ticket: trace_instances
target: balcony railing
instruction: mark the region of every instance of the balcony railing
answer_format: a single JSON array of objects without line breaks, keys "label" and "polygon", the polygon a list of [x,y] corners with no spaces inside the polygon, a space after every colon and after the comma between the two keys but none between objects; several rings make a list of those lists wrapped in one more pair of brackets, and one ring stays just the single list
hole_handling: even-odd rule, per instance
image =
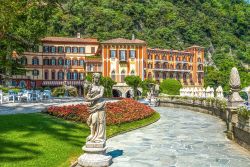
[{"label": "balcony railing", "polygon": [[88,67],[86,68],[86,72],[102,72],[102,68],[100,67],[96,68],[92,68]]},{"label": "balcony railing", "polygon": [[190,70],[186,69],[171,69],[159,68],[155,68],[152,70],[157,71],[175,71],[186,72],[190,72]]}]

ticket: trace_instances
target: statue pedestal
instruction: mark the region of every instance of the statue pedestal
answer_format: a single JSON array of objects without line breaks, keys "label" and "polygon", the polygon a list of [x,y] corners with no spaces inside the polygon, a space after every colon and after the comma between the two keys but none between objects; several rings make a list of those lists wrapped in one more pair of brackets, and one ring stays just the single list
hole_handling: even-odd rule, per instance
[{"label": "statue pedestal", "polygon": [[109,166],[112,162],[112,157],[106,154],[107,146],[106,148],[105,142],[98,143],[88,142],[87,142],[85,146],[81,149],[83,149],[85,153],[78,158],[78,165],[77,163],[76,167],[105,167]]}]

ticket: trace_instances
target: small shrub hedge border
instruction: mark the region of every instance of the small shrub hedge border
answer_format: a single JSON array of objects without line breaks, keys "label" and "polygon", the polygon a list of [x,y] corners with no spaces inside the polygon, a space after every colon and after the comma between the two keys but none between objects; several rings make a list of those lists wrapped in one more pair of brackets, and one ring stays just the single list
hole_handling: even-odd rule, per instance
[{"label": "small shrub hedge border", "polygon": [[250,112],[246,107],[242,106],[243,107],[239,107],[237,110],[238,115],[244,118],[245,119],[249,119],[250,117]]},{"label": "small shrub hedge border", "polygon": [[[128,122],[131,122],[143,119],[152,116],[155,112],[153,109],[132,99],[127,99],[127,98],[121,100],[117,102],[111,102],[107,103],[106,108],[106,117],[107,125],[111,125],[120,124]],[[86,123],[87,117],[88,119],[89,114],[87,110],[87,106],[84,104],[77,104],[79,105],[58,106],[52,106],[47,108],[46,112],[51,115],[62,118],[68,120],[72,120],[81,122]]]},{"label": "small shrub hedge border", "polygon": [[208,107],[215,107],[222,110],[223,111],[225,111],[227,106],[227,101],[225,99],[209,98],[190,97],[186,96],[170,95],[164,95],[160,94],[163,96],[159,96],[162,98],[167,100],[168,99],[172,100],[170,101],[176,100],[176,102],[178,102],[192,104],[202,105]]}]

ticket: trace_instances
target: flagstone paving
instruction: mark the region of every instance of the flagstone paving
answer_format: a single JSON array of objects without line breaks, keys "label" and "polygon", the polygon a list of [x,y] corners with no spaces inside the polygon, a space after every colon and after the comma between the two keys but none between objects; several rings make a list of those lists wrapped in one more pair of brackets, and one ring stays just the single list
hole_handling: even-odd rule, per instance
[{"label": "flagstone paving", "polygon": [[227,139],[225,134],[226,126],[224,122],[218,118],[210,115],[205,114],[182,109],[166,108],[160,107],[154,109],[161,114],[161,119],[157,122],[149,126],[114,137],[107,141],[108,153],[114,157],[112,167],[169,167],[167,166],[175,167],[230,167],[250,167],[250,153],[246,150],[235,143]]},{"label": "flagstone paving", "polygon": [[55,98],[48,100],[40,102],[32,102],[26,103],[28,102],[22,103],[17,103],[19,102],[11,103],[11,102],[0,104],[0,115],[12,114],[25,113],[33,113],[40,112],[45,108],[49,106],[54,106],[67,105],[83,103],[84,98],[75,98],[71,97],[69,98]]}]

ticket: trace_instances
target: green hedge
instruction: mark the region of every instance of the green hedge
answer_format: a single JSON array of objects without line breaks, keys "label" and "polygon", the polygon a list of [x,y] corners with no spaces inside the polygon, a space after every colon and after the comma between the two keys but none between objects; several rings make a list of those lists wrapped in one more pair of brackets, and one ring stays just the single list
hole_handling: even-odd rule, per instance
[{"label": "green hedge", "polygon": [[162,83],[161,81],[160,88],[161,92],[169,95],[178,95],[180,94],[180,90],[182,87],[181,83],[177,80],[173,79],[168,79],[164,80]]}]

